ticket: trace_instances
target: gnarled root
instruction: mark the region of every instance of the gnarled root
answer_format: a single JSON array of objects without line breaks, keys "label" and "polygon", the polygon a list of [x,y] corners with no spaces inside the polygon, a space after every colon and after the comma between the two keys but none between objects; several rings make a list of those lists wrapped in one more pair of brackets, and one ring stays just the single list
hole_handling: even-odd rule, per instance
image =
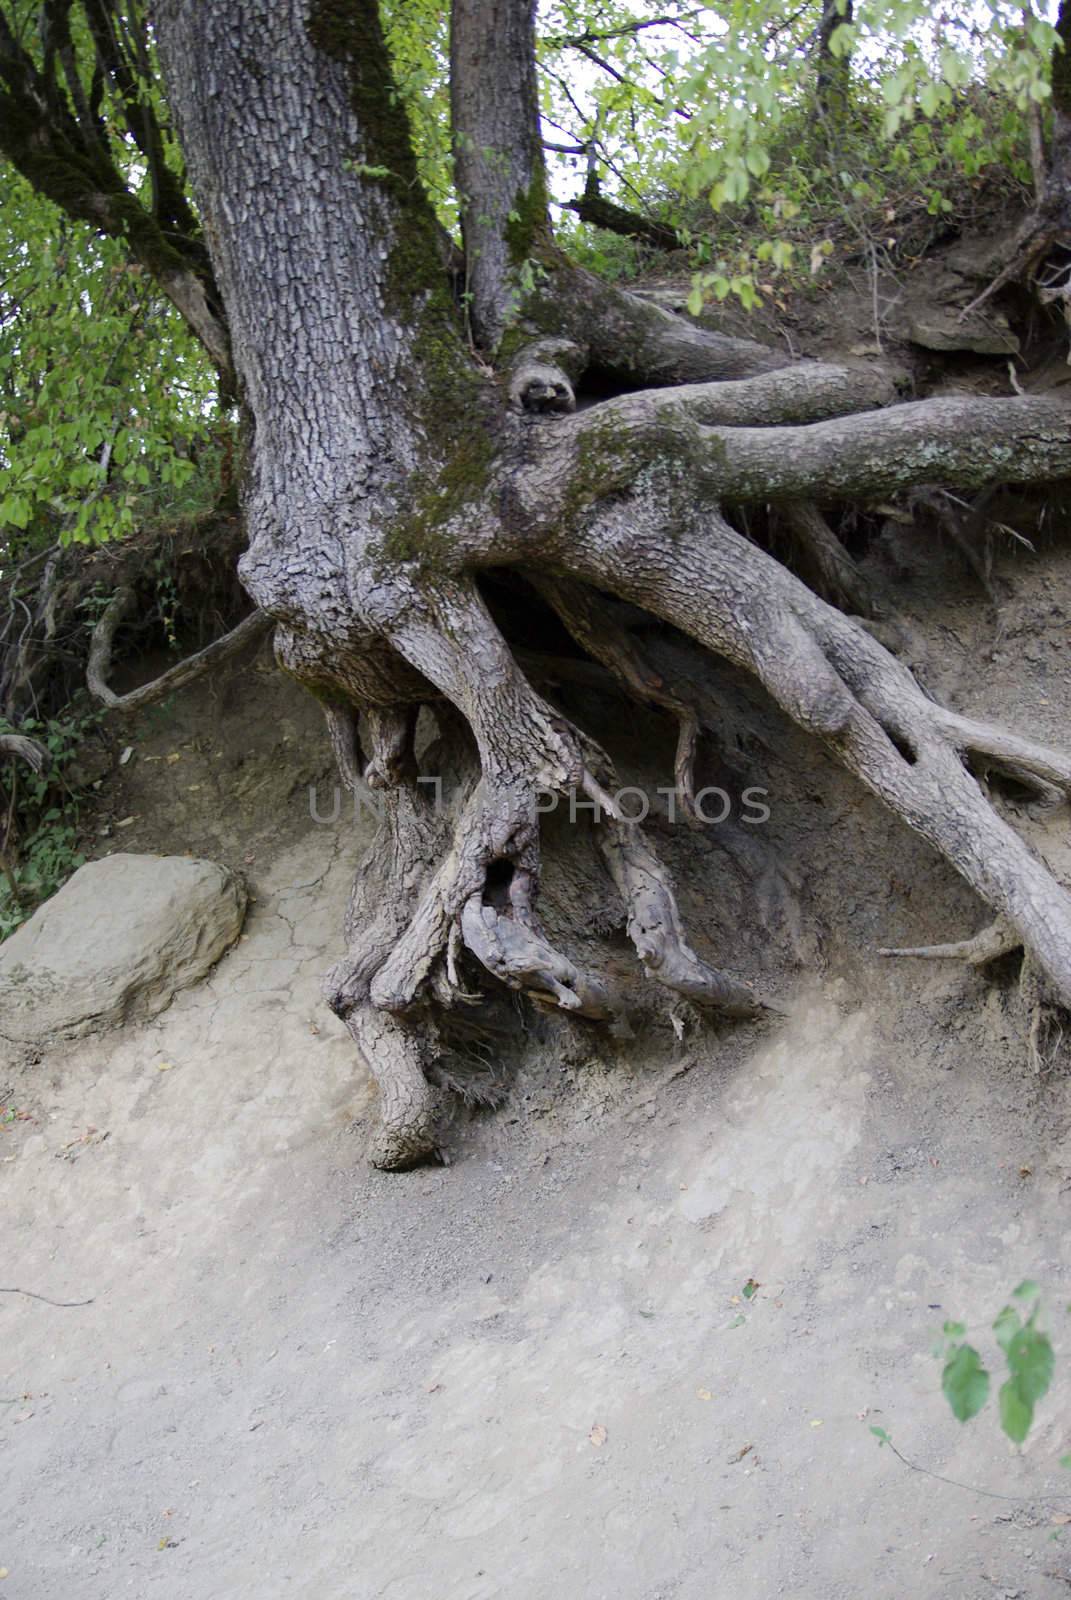
[{"label": "gnarled root", "polygon": [[[345,1021],[380,1085],[384,1130],[372,1158],[380,1166],[402,1167],[439,1153],[442,1101],[427,1076],[436,1061],[437,1035],[425,1002],[430,998],[447,1006],[476,999],[462,987],[459,959],[462,944],[494,978],[542,1005],[592,1020],[611,1021],[625,1006],[611,982],[553,946],[537,915],[540,810],[546,796],[582,793],[594,815],[597,841],[625,908],[628,931],[648,977],[679,996],[734,1016],[754,1017],[764,1009],[747,986],[705,964],[688,945],[668,875],[637,826],[624,820],[607,788],[617,781],[606,753],[537,694],[521,673],[474,586],[461,584],[442,587],[435,608],[421,618],[410,606],[395,634],[395,643],[464,714],[480,753],[480,776],[463,789],[451,813],[417,793],[411,754],[412,717],[402,708],[365,716],[364,737],[379,751],[365,762],[350,708],[330,705],[327,719],[347,782],[369,781],[370,770],[385,784],[385,829],[355,881],[347,923],[349,956],[328,975],[328,1002]],[[644,693],[695,718],[695,713],[659,687],[651,667],[622,647],[627,674]]]},{"label": "gnarled root", "polygon": [[1071,760],[1060,753],[936,706],[907,671],[865,628],[823,602],[782,567],[711,513],[694,513],[691,526],[665,525],[665,493],[654,483],[588,521],[583,541],[559,554],[576,577],[598,582],[632,603],[642,603],[718,653],[753,671],[792,718],[824,741],[842,763],[916,831],[935,846],[1021,939],[1064,1001],[1071,1001],[1071,897],[992,807],[964,763],[973,751],[1003,761],[1066,794],[1071,792]]}]

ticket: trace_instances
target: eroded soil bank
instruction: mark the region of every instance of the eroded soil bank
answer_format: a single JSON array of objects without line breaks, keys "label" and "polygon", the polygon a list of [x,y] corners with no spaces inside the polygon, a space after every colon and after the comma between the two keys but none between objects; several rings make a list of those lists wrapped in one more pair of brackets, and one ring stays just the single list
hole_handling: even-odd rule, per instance
[{"label": "eroded soil bank", "polygon": [[[773,983],[787,1015],[764,1028],[725,1028],[590,1063],[533,1061],[498,1111],[458,1119],[452,1167],[383,1176],[363,1164],[374,1094],[343,1030],[321,1005],[318,978],[337,953],[343,900],[369,825],[317,826],[308,815],[307,782],[327,775],[327,747],[302,703],[255,667],[137,732],[134,756],[106,787],[100,848],[194,850],[243,867],[255,898],[244,936],[204,983],[151,1023],[3,1068],[1,1101],[20,1113],[0,1134],[6,1284],[87,1306],[60,1308],[18,1295],[0,1295],[0,1565],[16,1600],[157,1595],[172,1600],[555,1598],[567,1592],[625,1600],[709,1600],[709,1596],[1064,1596],[1071,1578],[1066,1528],[1071,1492],[1056,1460],[1067,1449],[1069,1094],[1063,1055],[1039,1078],[1028,1071],[1013,970],[990,982],[956,967],[883,964],[874,947],[958,937],[981,926],[981,909],[934,857],[760,706],[739,699],[733,714],[753,735],[744,776],[766,773],[773,798],[764,875],[740,842],[665,838],[691,925],[740,970]],[[1066,649],[1071,561],[1055,549],[1003,562],[999,621],[969,589],[954,553],[885,574],[912,626],[913,665],[948,702],[1066,744],[1071,695]],[[946,1315],[984,1328],[1023,1276],[1044,1285],[1058,1351],[1057,1383],[1021,1456],[1005,1446],[990,1411],[964,1429],[948,1413],[929,1346]],[[1071,865],[1066,812],[1028,824],[1065,878]],[[634,771],[670,750],[673,732],[653,717],[632,729]],[[930,1471],[1018,1500],[995,1499],[908,1470],[868,1432],[873,1423]]]}]

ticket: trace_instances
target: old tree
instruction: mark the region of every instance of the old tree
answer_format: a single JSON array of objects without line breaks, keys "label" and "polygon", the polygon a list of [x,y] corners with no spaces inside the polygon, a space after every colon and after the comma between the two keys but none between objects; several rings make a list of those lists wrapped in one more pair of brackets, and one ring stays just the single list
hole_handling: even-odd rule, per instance
[{"label": "old tree", "polygon": [[[378,1078],[384,1116],[378,1163],[405,1166],[435,1151],[438,1096],[430,1081],[439,1020],[471,986],[475,962],[502,983],[598,1024],[614,1013],[615,986],[553,945],[539,918],[541,795],[578,790],[601,807],[595,835],[645,978],[699,1006],[748,1017],[763,1007],[748,985],[703,962],[689,945],[668,875],[643,831],[615,807],[609,756],[549,699],[511,641],[507,614],[488,603],[488,579],[538,617],[552,612],[585,653],[680,722],[676,777],[687,806],[698,723],[686,683],[664,683],[646,659],[636,621],[653,616],[756,677],[777,704],[958,870],[996,915],[986,949],[1025,947],[1058,996],[1071,1003],[1071,897],[991,806],[968,764],[976,755],[1050,791],[1071,789],[1071,758],[940,707],[859,619],[852,569],[818,508],[934,482],[959,489],[1071,476],[1071,413],[1054,397],[899,399],[897,372],[881,363],[821,364],[703,329],[570,264],[551,232],[537,92],[533,0],[453,0],[449,98],[461,240],[446,231],[422,183],[376,0],[157,0],[149,29],[116,25],[124,8],[89,0],[73,14],[96,54],[89,84],[74,60],[71,0],[45,0],[43,48],[0,17],[4,152],[39,193],[126,247],[184,316],[241,402],[247,422],[242,582],[273,628],[278,661],[322,702],[342,776],[383,795],[383,839],[353,886],[344,957],[328,977],[326,994]],[[471,765],[459,802],[445,812],[416,780],[414,722],[421,705],[466,730]],[[739,529],[741,507],[778,504],[837,604],[826,601]],[[158,48],[191,187],[179,182],[163,114],[136,78],[131,37]],[[133,196],[100,111],[105,90],[125,112],[127,142],[152,176],[151,201]]]}]

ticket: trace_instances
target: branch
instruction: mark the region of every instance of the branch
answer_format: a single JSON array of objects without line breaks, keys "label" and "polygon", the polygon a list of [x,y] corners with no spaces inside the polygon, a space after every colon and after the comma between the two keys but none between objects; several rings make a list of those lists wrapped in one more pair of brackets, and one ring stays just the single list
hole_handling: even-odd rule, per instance
[{"label": "branch", "polygon": [[577,430],[607,425],[639,429],[655,415],[667,423],[688,421],[710,427],[767,429],[778,423],[810,423],[844,417],[851,413],[877,411],[895,400],[904,375],[896,366],[875,363],[849,367],[816,362],[802,362],[750,377],[717,382],[684,384],[667,390],[646,390],[616,397],[590,409],[576,424]]},{"label": "branch", "polygon": [[605,30],[586,30],[580,35],[552,37],[546,40],[546,45],[553,49],[576,48],[626,36],[634,35],[645,30],[662,26],[678,27],[683,21],[695,19],[703,15],[702,9],[698,8],[671,16],[665,15],[635,21]]},{"label": "branch", "polygon": [[633,295],[557,257],[544,283],[526,300],[521,313],[543,331],[565,335],[590,349],[593,364],[628,387],[679,385],[746,378],[788,366],[791,358],[753,340],[739,339],[701,328],[648,300]]},{"label": "branch", "polygon": [[0,151],[35,189],[58,206],[66,215],[104,235],[122,240],[132,257],[151,274],[203,344],[226,382],[232,374],[229,340],[205,245],[199,236],[178,226],[179,218],[191,216],[170,190],[165,228],[130,191],[92,114],[86,123],[73,113],[53,74],[43,74],[0,13]]},{"label": "branch", "polygon": [[200,651],[188,657],[155,679],[123,695],[116,695],[108,685],[114,636],[120,622],[134,600],[133,593],[128,587],[118,589],[95,626],[91,641],[87,669],[87,686],[94,697],[112,711],[135,712],[170,695],[237,654],[253,641],[262,637],[273,624],[264,611],[253,611],[234,628]]},{"label": "branch", "polygon": [[800,427],[700,429],[700,459],[709,470],[711,483],[725,499],[772,499],[817,495],[844,497],[888,494],[913,485],[936,482],[973,489],[997,481],[1009,483],[1045,482],[1071,475],[1071,411],[1063,401],[1032,396],[1003,399],[943,397]]},{"label": "branch", "polygon": [[675,229],[658,221],[642,216],[604,198],[596,190],[592,192],[589,186],[585,193],[564,203],[564,208],[572,211],[585,223],[634,239],[662,250],[671,251],[680,249],[680,241]]}]

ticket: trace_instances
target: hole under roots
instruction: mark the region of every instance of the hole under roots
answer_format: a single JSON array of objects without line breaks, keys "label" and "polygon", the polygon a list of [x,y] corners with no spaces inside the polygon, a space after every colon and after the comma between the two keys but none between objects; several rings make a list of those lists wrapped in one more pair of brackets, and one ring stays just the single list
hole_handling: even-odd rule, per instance
[{"label": "hole under roots", "polygon": [[894,730],[885,725],[884,730],[890,741],[907,764],[913,766],[917,764],[918,757],[916,751],[904,737]]},{"label": "hole under roots", "polygon": [[509,908],[509,892],[514,874],[514,864],[508,860],[500,859],[490,862],[486,870],[483,898],[484,903],[501,912]]}]

